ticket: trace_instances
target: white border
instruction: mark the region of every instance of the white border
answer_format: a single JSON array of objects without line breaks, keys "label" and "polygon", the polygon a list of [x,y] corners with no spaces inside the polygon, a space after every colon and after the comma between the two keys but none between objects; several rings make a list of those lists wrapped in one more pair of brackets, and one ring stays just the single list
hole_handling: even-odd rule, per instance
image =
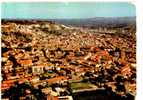
[{"label": "white border", "polygon": [[142,100],[143,98],[143,65],[142,67],[143,63],[143,40],[142,42],[143,38],[143,15],[142,11],[143,9],[143,5],[142,5],[143,3],[141,1],[143,0],[139,0],[135,2],[136,7],[137,21],[137,33],[136,31],[137,35],[136,33],[137,39],[137,91],[136,100]]},{"label": "white border", "polygon": [[[142,42],[143,38],[143,2],[142,2],[143,0],[135,0],[137,1],[133,0],[1,0],[0,2],[46,2],[44,1],[49,2],[66,2],[64,3],[71,2],[97,2],[95,1],[100,2],[130,2],[136,6],[137,23],[137,29],[136,34],[137,40],[136,45],[137,43],[137,89],[136,100],[143,100],[143,40]],[[0,9],[0,16],[1,14],[1,7]],[[1,28],[0,31],[1,33]],[[0,53],[1,55],[1,51]]]}]

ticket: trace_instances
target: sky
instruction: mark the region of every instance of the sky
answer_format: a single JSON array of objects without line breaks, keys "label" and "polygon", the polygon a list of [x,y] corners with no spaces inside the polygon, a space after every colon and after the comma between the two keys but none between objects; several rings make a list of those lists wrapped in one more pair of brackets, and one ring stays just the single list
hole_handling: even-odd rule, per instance
[{"label": "sky", "polygon": [[20,19],[24,18],[25,19],[68,19],[81,18],[85,18],[104,17],[126,17],[135,16],[136,14],[136,10],[134,5],[130,3],[120,2],[75,2],[77,3],[73,2],[54,2],[22,2],[24,3],[18,2],[8,2],[6,3],[2,3],[1,10],[1,18]]}]

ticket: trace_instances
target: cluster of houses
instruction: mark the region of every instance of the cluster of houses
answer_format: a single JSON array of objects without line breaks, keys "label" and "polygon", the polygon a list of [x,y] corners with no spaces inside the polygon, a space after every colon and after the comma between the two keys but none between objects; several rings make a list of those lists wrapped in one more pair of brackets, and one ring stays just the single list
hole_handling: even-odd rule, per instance
[{"label": "cluster of houses", "polygon": [[[70,84],[75,81],[81,81],[88,77],[88,81],[95,85],[97,85],[93,83],[97,83],[97,80],[101,74],[106,77],[101,77],[106,81],[102,82],[107,85],[112,87],[112,90],[116,92],[115,85],[110,83],[116,83],[116,76],[122,76],[127,80],[124,82],[126,90],[131,93],[135,94],[136,88],[136,74],[135,43],[132,39],[120,37],[115,34],[109,34],[99,33],[95,30],[90,31],[78,28],[76,29],[67,27],[63,25],[59,26],[55,24],[51,23],[43,24],[42,29],[38,23],[30,25],[23,25],[14,23],[2,24],[2,32],[5,32],[5,38],[2,38],[2,76],[1,89],[3,94],[18,82],[18,84],[22,84],[27,82],[36,88],[42,86],[41,91],[46,95],[48,100],[59,100],[63,98],[66,100],[72,100]],[[12,33],[16,30],[20,30],[18,32],[25,35],[32,36],[32,40],[27,42],[21,41],[15,38]],[[52,29],[63,34],[50,34]],[[88,75],[86,74],[91,73]]]}]

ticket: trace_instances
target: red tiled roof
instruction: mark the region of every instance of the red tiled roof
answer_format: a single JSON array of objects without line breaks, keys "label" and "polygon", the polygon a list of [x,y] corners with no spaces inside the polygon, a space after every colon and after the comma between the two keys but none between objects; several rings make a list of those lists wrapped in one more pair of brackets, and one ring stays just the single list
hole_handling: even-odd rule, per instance
[{"label": "red tiled roof", "polygon": [[54,96],[48,95],[47,100],[59,100],[58,96]]},{"label": "red tiled roof", "polygon": [[35,67],[46,67],[48,65],[44,64],[39,64],[37,65],[33,66]]},{"label": "red tiled roof", "polygon": [[8,57],[8,53],[6,52],[1,55],[4,57]]},{"label": "red tiled roof", "polygon": [[4,84],[11,84],[15,82],[15,80],[7,80],[2,82]]},{"label": "red tiled roof", "polygon": [[1,90],[9,89],[14,83],[2,83],[1,86]]},{"label": "red tiled roof", "polygon": [[46,80],[50,83],[51,83],[63,80],[67,80],[67,78],[63,76],[59,76],[57,77]]},{"label": "red tiled roof", "polygon": [[108,52],[106,51],[102,51],[100,52],[101,56],[107,56],[108,54]]},{"label": "red tiled roof", "polygon": [[126,65],[127,66],[125,66],[121,69],[121,73],[124,74],[126,74],[131,75],[131,71],[130,67]]},{"label": "red tiled roof", "polygon": [[2,82],[1,87],[1,89],[4,90],[9,88],[10,86],[7,84],[3,84]]},{"label": "red tiled roof", "polygon": [[31,77],[26,77],[28,78],[21,78],[18,80],[19,84],[24,83],[26,81],[31,79]]},{"label": "red tiled roof", "polygon": [[32,63],[33,65],[32,60],[22,60],[18,61],[19,64],[28,65],[32,65]]}]

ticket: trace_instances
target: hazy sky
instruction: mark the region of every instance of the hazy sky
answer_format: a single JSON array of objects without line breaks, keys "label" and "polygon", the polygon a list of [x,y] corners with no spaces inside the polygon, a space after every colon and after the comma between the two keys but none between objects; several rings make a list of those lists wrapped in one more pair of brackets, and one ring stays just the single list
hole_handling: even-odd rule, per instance
[{"label": "hazy sky", "polygon": [[2,9],[1,7],[2,12],[1,17],[4,18],[36,18],[47,19],[64,18],[86,18],[103,17],[122,17],[131,16],[135,16],[135,6],[129,3],[114,2],[110,3],[96,2],[85,3],[81,2],[75,3],[59,3],[41,2],[32,3],[28,2],[22,3],[15,2],[13,3],[2,3]]}]

